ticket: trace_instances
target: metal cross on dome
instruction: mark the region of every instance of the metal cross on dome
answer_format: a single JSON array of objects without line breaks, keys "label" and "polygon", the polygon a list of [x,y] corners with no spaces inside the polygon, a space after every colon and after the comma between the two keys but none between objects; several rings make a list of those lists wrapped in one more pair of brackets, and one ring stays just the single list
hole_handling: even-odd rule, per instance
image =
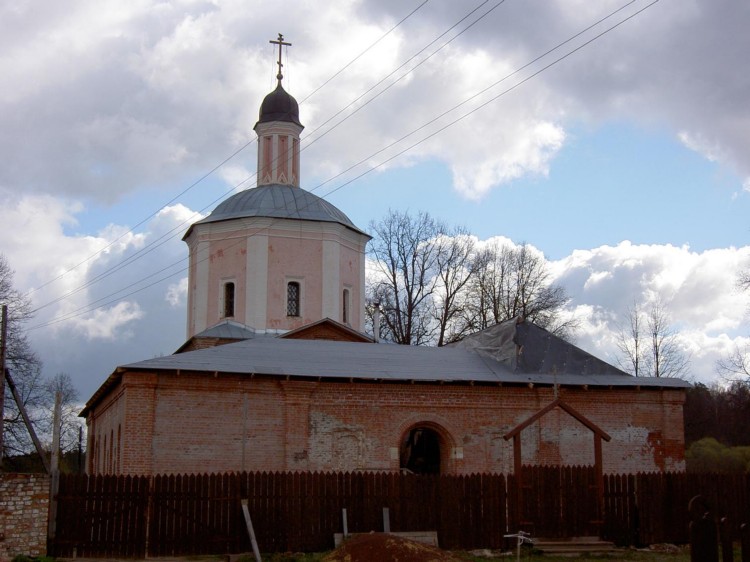
[{"label": "metal cross on dome", "polygon": [[269,43],[274,44],[278,44],[279,48],[278,63],[277,61],[278,69],[277,79],[280,83],[283,77],[282,70],[281,70],[283,65],[282,60],[282,46],[291,46],[292,44],[288,42],[283,42],[284,36],[279,32],[277,40],[270,40]]}]

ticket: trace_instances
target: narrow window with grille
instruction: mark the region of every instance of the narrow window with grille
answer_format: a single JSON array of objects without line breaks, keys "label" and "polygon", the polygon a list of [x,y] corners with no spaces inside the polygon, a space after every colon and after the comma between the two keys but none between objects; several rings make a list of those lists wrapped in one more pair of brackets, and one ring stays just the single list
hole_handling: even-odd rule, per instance
[{"label": "narrow window with grille", "polygon": [[287,287],[287,316],[297,317],[300,316],[300,284],[297,282],[288,282]]}]

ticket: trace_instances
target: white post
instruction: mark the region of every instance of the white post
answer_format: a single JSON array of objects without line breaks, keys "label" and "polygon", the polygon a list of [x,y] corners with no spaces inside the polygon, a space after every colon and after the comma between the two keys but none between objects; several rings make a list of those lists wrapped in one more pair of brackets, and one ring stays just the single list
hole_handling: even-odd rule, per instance
[{"label": "white post", "polygon": [[256,562],[262,562],[257,542],[249,512],[248,504],[248,500],[244,499],[241,502],[243,513],[246,523],[247,528],[251,541],[253,551]]}]

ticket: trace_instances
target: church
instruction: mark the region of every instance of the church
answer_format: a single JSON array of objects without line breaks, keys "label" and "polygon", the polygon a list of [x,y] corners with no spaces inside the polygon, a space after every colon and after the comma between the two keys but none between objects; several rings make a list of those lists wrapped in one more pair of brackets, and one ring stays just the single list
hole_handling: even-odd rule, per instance
[{"label": "church", "polygon": [[365,332],[365,256],[369,236],[335,206],[301,187],[300,134],[303,129],[297,101],[283,88],[280,55],[277,87],[263,99],[254,129],[258,137],[257,186],[235,194],[189,228],[183,238],[190,252],[186,342],[173,354],[117,367],[88,401],[81,413],[88,425],[88,473],[142,475],[244,471],[400,471],[418,473],[463,474],[480,472],[513,473],[523,464],[595,465],[605,473],[684,470],[683,404],[688,383],[677,379],[633,377],[519,317],[439,348],[393,345]]}]

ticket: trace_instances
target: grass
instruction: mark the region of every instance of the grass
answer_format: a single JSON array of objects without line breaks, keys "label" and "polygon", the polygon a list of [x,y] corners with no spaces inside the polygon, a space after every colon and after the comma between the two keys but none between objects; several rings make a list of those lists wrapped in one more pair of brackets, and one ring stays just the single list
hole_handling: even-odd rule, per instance
[{"label": "grass", "polygon": [[[526,549],[521,554],[520,560],[524,562],[572,562],[576,561],[597,562],[627,561],[634,562],[690,562],[690,553],[688,547],[681,547],[677,553],[628,549],[621,550],[605,555],[555,556],[545,556],[535,551]],[[263,562],[320,562],[327,553],[314,553],[310,554],[294,553],[263,555]],[[504,553],[491,557],[477,556],[467,552],[456,553],[468,562],[514,562],[516,558],[515,553]],[[740,549],[735,547],[734,560],[741,560]],[[254,562],[252,555],[247,562]]]}]

